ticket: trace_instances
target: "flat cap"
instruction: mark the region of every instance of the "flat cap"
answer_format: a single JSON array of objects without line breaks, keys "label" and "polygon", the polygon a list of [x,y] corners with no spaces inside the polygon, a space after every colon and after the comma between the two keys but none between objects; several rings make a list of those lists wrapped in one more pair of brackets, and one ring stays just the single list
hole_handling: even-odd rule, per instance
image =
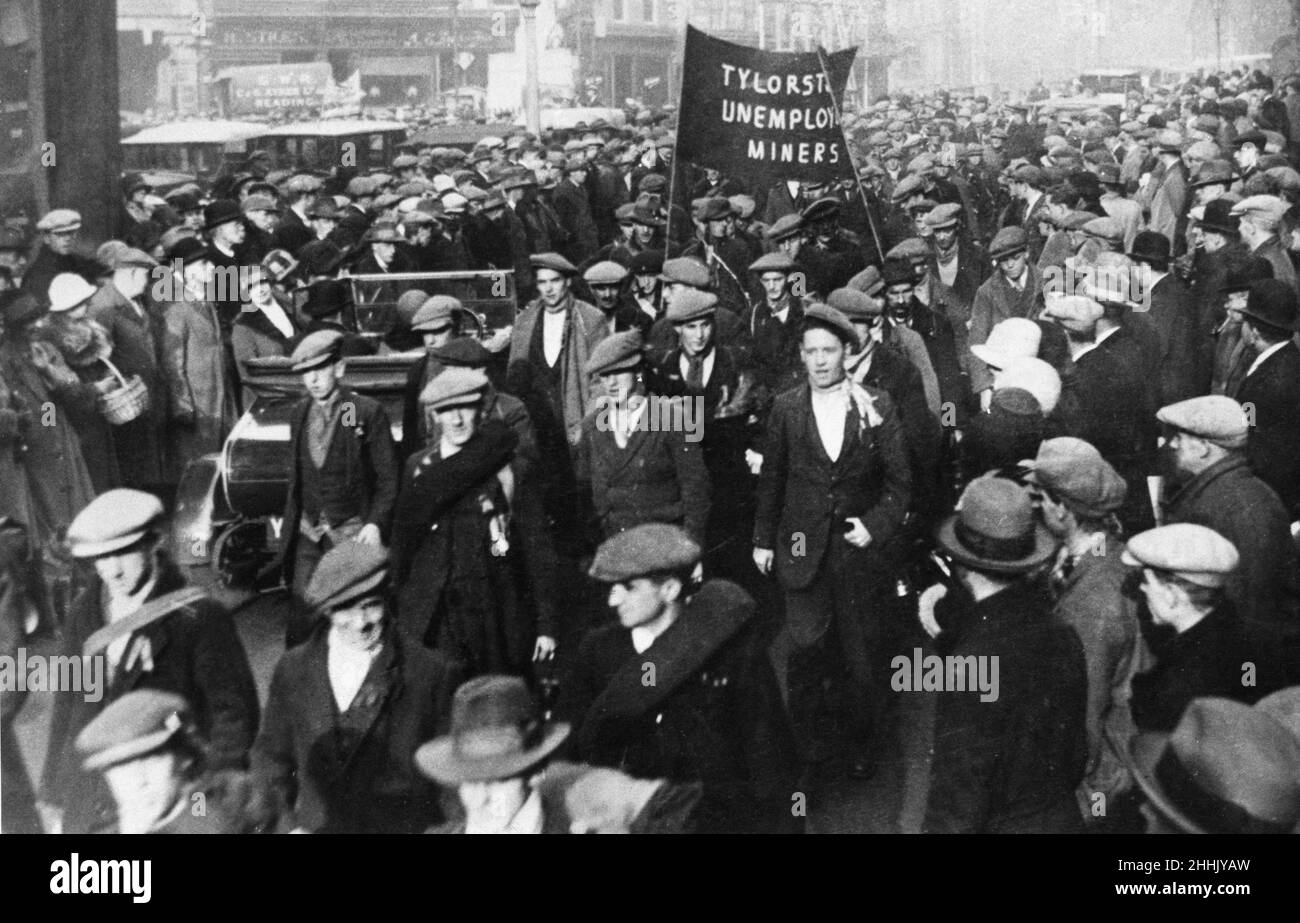
[{"label": "flat cap", "polygon": [[1251,144],[1262,151],[1265,147],[1267,143],[1267,137],[1263,131],[1257,130],[1241,133],[1234,139],[1233,143],[1235,147],[1240,147],[1246,144]]},{"label": "flat cap", "polygon": [[704,199],[698,215],[699,220],[708,221],[721,220],[731,217],[734,213],[730,201],[726,197],[715,196]]},{"label": "flat cap", "polygon": [[1027,250],[1028,244],[1027,236],[1023,228],[1019,226],[1007,226],[998,231],[989,245],[988,254],[991,259],[996,261]]},{"label": "flat cap", "polygon": [[718,299],[715,294],[695,289],[689,289],[678,293],[673,297],[671,306],[666,313],[667,320],[673,324],[683,324],[714,315],[717,309]]},{"label": "flat cap", "polygon": [[583,273],[583,278],[591,285],[617,285],[623,282],[628,274],[627,268],[616,262],[608,260],[604,260],[594,264]]},{"label": "flat cap", "polygon": [[1042,441],[1036,458],[1022,463],[1030,471],[1027,479],[1049,490],[1075,512],[1091,518],[1097,518],[1116,510],[1123,504],[1127,494],[1126,482],[1089,442],[1072,437],[1060,437]]},{"label": "flat cap", "polygon": [[711,283],[711,279],[708,268],[698,260],[688,257],[680,257],[664,261],[661,277],[664,282],[677,283],[700,289],[708,288]]},{"label": "flat cap", "polygon": [[1103,163],[1098,165],[1095,170],[1099,184],[1110,186],[1122,186],[1121,171],[1120,165],[1113,163]]},{"label": "flat cap", "polygon": [[920,237],[909,237],[899,242],[886,253],[886,259],[899,259],[913,261],[928,259],[931,253],[929,244]]},{"label": "flat cap", "polygon": [[461,366],[449,366],[441,371],[429,381],[421,392],[419,399],[422,406],[435,410],[440,410],[460,406],[473,405],[479,402],[489,385],[489,380],[483,370]]},{"label": "flat cap", "polygon": [[428,298],[416,311],[411,323],[412,331],[418,332],[439,330],[451,326],[456,312],[462,310],[462,303],[452,296],[442,295],[435,295]]},{"label": "flat cap", "polygon": [[1229,449],[1243,449],[1247,443],[1249,428],[1245,410],[1235,399],[1222,395],[1205,395],[1177,402],[1161,408],[1156,415],[1159,421],[1176,429]]},{"label": "flat cap", "polygon": [[590,576],[602,582],[618,583],[654,574],[678,572],[694,567],[701,559],[701,549],[679,526],[660,523],[648,523],[636,526],[610,538],[599,546],[589,572]]},{"label": "flat cap", "polygon": [[925,216],[924,221],[927,226],[935,230],[953,227],[957,225],[962,208],[961,204],[953,203],[944,203],[935,207]]},{"label": "flat cap", "polygon": [[1024,183],[1039,189],[1043,188],[1046,183],[1046,175],[1042,169],[1032,164],[1020,165],[1013,173],[1012,177],[1015,181]]},{"label": "flat cap", "polygon": [[734,213],[743,220],[749,218],[754,214],[756,207],[756,202],[752,196],[742,194],[729,197],[728,201],[730,203]]},{"label": "flat cap", "polygon": [[1244,199],[1232,207],[1231,214],[1250,219],[1252,223],[1265,231],[1274,230],[1282,220],[1290,206],[1287,201],[1277,196],[1269,195],[1255,195]]},{"label": "flat cap", "polygon": [[909,175],[901,178],[891,193],[891,202],[896,203],[901,203],[912,195],[921,194],[924,188],[924,183],[920,178],[914,175]]},{"label": "flat cap", "polygon": [[884,279],[879,269],[875,265],[870,265],[851,277],[846,286],[873,296],[880,294],[885,287]]},{"label": "flat cap", "polygon": [[358,176],[350,179],[346,187],[346,194],[353,199],[374,196],[381,186],[374,176]]},{"label": "flat cap", "polygon": [[821,327],[833,333],[845,344],[846,348],[856,351],[860,346],[858,335],[849,318],[842,312],[825,304],[816,303],[808,306],[804,312],[804,325],[806,330],[809,326]]},{"label": "flat cap", "polygon": [[1184,142],[1184,138],[1177,130],[1167,129],[1160,132],[1157,136],[1155,144],[1158,149],[1163,152],[1176,153],[1181,153]]},{"label": "flat cap", "polygon": [[393,159],[391,167],[395,170],[399,170],[417,167],[420,163],[416,156],[409,154],[402,154]]},{"label": "flat cap", "polygon": [[1057,321],[1059,325],[1068,330],[1080,333],[1091,332],[1097,322],[1104,314],[1104,308],[1098,301],[1083,295],[1058,295],[1051,292],[1045,300],[1042,316]]},{"label": "flat cap", "polygon": [[82,219],[80,213],[74,210],[65,208],[56,208],[47,213],[36,223],[36,229],[41,232],[58,233],[64,233],[77,230],[81,227]]},{"label": "flat cap", "polygon": [[574,276],[578,274],[578,269],[567,259],[559,253],[550,252],[530,255],[529,260],[530,264],[537,269],[548,269],[567,276]]},{"label": "flat cap", "polygon": [[130,761],[156,751],[192,724],[189,706],[183,697],[173,692],[159,689],[136,689],[128,692],[108,704],[76,737],[74,746],[83,759],[83,768],[87,770],[101,770]]},{"label": "flat cap", "polygon": [[125,549],[141,541],[156,527],[161,526],[165,511],[160,500],[152,494],[132,489],[120,488],[102,493],[83,508],[68,527],[67,542],[71,554],[77,558],[93,558]]},{"label": "flat cap", "polygon": [[795,271],[798,267],[797,263],[787,254],[780,250],[775,250],[760,257],[748,266],[749,271],[757,273],[777,272],[788,273]]},{"label": "flat cap", "polygon": [[1081,232],[1087,236],[1113,244],[1122,242],[1124,235],[1123,227],[1112,217],[1096,217],[1079,227]]},{"label": "flat cap", "polygon": [[613,334],[600,341],[592,351],[584,370],[586,374],[608,375],[631,370],[640,366],[643,360],[644,341],[640,330],[634,329]]},{"label": "flat cap", "polygon": [[286,187],[289,193],[296,196],[315,192],[324,187],[321,179],[310,174],[296,174],[287,180]]},{"label": "flat cap", "polygon": [[463,336],[451,339],[448,343],[430,350],[429,354],[448,367],[480,368],[485,367],[491,362],[493,355],[479,340],[473,337]]},{"label": "flat cap", "polygon": [[279,207],[276,201],[269,196],[258,194],[247,196],[240,204],[241,211],[245,214],[257,211],[278,211]]},{"label": "flat cap", "polygon": [[809,223],[830,220],[834,219],[839,213],[841,206],[840,202],[833,197],[826,196],[817,199],[804,208],[800,215],[805,223]]},{"label": "flat cap", "polygon": [[[827,306],[840,312],[851,321],[863,320],[882,315],[884,306],[879,299],[873,299],[864,291],[850,286],[832,291],[827,299]],[[879,275],[877,270],[877,280]]]},{"label": "flat cap", "polygon": [[382,546],[350,541],[344,541],[332,548],[321,559],[311,577],[304,595],[305,602],[316,612],[326,615],[380,592],[389,571],[388,551]]},{"label": "flat cap", "polygon": [[1239,552],[1232,543],[1217,532],[1204,526],[1190,523],[1177,523],[1141,532],[1130,539],[1121,558],[1125,564],[1167,571],[1193,584],[1206,587],[1222,587],[1239,564]]},{"label": "flat cap", "polygon": [[340,359],[344,334],[336,330],[321,330],[309,334],[302,339],[291,354],[292,371],[302,373],[336,362]]}]

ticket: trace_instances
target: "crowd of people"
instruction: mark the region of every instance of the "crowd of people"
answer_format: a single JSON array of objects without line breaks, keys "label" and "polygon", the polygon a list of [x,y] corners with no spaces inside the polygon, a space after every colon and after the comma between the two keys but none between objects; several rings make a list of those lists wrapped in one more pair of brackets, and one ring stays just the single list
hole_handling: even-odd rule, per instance
[{"label": "crowd of people", "polygon": [[[12,228],[0,241],[0,524],[4,524],[6,652],[48,632],[65,653],[106,657],[110,682],[102,703],[58,698],[42,780],[28,783],[5,720],[5,827],[74,831],[546,832],[576,830],[800,832],[834,787],[872,779],[921,738],[925,765],[907,778],[929,832],[1133,831],[1147,829],[1290,833],[1300,821],[1300,592],[1294,524],[1300,517],[1300,81],[1240,71],[1133,94],[1116,109],[948,94],[888,96],[845,116],[857,176],[762,183],[675,161],[672,117],[483,140],[473,151],[413,146],[382,170],[279,173],[258,152],[207,188],[183,185],[160,197],[139,174],[124,176],[121,238],[83,252],[72,206],[44,215],[37,252]],[[177,484],[190,461],[220,450],[236,420],[264,399],[252,370],[268,356],[302,380],[283,453],[287,495],[275,569],[291,597],[283,653],[262,702],[229,613],[187,582],[165,549]],[[509,271],[519,311],[506,328],[484,333],[459,298],[407,279],[383,329],[359,329],[350,275]],[[403,393],[390,406],[352,386],[361,356],[407,356]],[[198,789],[217,807],[201,818],[185,809]]]}]

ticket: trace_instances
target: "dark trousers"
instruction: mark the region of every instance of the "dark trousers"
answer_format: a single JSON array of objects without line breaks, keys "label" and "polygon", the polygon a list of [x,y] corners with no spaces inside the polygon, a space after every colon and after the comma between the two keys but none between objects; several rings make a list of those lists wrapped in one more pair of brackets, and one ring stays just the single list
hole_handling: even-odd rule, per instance
[{"label": "dark trousers", "polygon": [[881,741],[887,695],[882,661],[887,614],[879,589],[880,583],[865,571],[879,569],[878,561],[865,569],[860,558],[849,560],[850,546],[836,535],[815,579],[805,589],[785,589],[785,614],[782,629],[772,644],[772,657],[780,688],[802,756],[809,761],[819,761],[833,756],[836,723],[848,758],[868,761]]}]

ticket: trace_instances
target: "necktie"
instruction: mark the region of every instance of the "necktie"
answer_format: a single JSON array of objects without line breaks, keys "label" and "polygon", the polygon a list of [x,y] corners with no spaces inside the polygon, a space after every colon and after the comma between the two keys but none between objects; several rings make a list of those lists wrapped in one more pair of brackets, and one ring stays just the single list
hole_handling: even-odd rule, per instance
[{"label": "necktie", "polygon": [[703,354],[698,356],[688,357],[688,364],[686,384],[693,391],[702,391],[704,387],[703,373],[704,359]]}]

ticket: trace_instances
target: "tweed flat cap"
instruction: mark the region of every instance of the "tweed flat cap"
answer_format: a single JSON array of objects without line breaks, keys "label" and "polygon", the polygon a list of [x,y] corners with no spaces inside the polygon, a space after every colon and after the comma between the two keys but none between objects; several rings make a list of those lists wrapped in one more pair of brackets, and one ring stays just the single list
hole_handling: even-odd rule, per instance
[{"label": "tweed flat cap", "polygon": [[1021,463],[1029,470],[1028,479],[1052,492],[1074,511],[1090,517],[1099,517],[1121,507],[1127,495],[1127,483],[1090,443],[1073,437],[1060,437],[1042,441],[1036,458]]},{"label": "tweed flat cap", "polygon": [[592,351],[584,370],[586,374],[608,375],[632,370],[640,366],[643,360],[644,344],[643,336],[639,330],[634,329],[613,334],[600,341]]},{"label": "tweed flat cap", "polygon": [[849,318],[842,312],[825,304],[816,303],[808,306],[804,312],[804,322],[805,328],[812,326],[824,328],[838,336],[848,349],[856,351],[860,346],[858,335]]},{"label": "tweed flat cap", "polygon": [[929,244],[920,237],[909,237],[898,243],[886,253],[886,259],[898,259],[913,261],[928,259],[931,252]]},{"label": "tweed flat cap", "polygon": [[458,366],[453,366],[444,369],[431,379],[420,393],[419,401],[422,406],[435,410],[477,404],[489,385],[489,380],[482,370]]},{"label": "tweed flat cap", "polygon": [[139,542],[155,528],[161,526],[164,515],[163,503],[153,494],[131,489],[119,488],[102,493],[83,508],[68,527],[67,542],[71,554],[77,558],[92,558],[122,550]]},{"label": "tweed flat cap", "polygon": [[383,546],[346,541],[335,546],[322,557],[309,582],[304,597],[305,602],[316,611],[326,615],[381,591],[389,571],[388,552]]},{"label": "tweed flat cap", "polygon": [[796,213],[792,213],[776,220],[766,231],[765,236],[769,241],[775,243],[793,236],[802,232],[804,225],[802,217]]},{"label": "tweed flat cap", "polygon": [[873,296],[877,295],[882,292],[885,286],[884,280],[879,268],[874,265],[870,265],[853,276],[848,282],[846,287],[860,291]]},{"label": "tweed flat cap", "polygon": [[442,295],[435,295],[428,298],[417,310],[412,320],[411,329],[416,332],[435,331],[446,328],[453,323],[455,313],[463,309],[460,301],[452,296]]},{"label": "tweed flat cap", "polygon": [[862,290],[850,287],[833,290],[827,298],[827,306],[840,312],[851,321],[858,320],[866,320],[873,317],[880,316],[883,312],[883,303],[877,299],[872,298]]},{"label": "tweed flat cap", "polygon": [[704,264],[695,259],[687,257],[681,257],[664,261],[661,277],[665,282],[682,284],[696,288],[706,288],[710,286],[711,280],[708,269]]},{"label": "tweed flat cap", "polygon": [[610,538],[599,546],[588,574],[597,580],[608,583],[622,582],[653,574],[678,572],[695,566],[701,558],[701,549],[680,527],[668,524],[649,523],[637,526]]},{"label": "tweed flat cap", "polygon": [[991,259],[996,261],[1027,250],[1028,242],[1024,229],[1018,226],[1009,226],[998,231],[989,245],[988,254]]},{"label": "tweed flat cap", "polygon": [[1231,214],[1250,219],[1252,223],[1265,231],[1274,230],[1282,220],[1290,206],[1287,201],[1277,196],[1269,195],[1255,195],[1244,199],[1232,207]]},{"label": "tweed flat cap", "polygon": [[749,265],[749,271],[761,274],[771,272],[789,273],[797,270],[798,264],[787,254],[779,249],[762,256]]},{"label": "tweed flat cap", "polygon": [[448,343],[430,350],[429,354],[448,367],[481,368],[485,367],[491,362],[493,355],[480,341],[473,337],[463,336],[451,339]]},{"label": "tweed flat cap", "polygon": [[924,221],[927,226],[935,230],[954,227],[957,225],[963,207],[956,203],[943,203],[934,208],[925,216]]},{"label": "tweed flat cap", "polygon": [[1248,441],[1249,423],[1245,410],[1235,399],[1222,395],[1205,395],[1174,403],[1161,408],[1156,415],[1159,421],[1176,429],[1229,449],[1243,449]]},{"label": "tweed flat cap", "polygon": [[604,260],[594,264],[584,272],[583,277],[590,285],[617,285],[623,282],[628,274],[627,268],[620,264],[609,260]]},{"label": "tweed flat cap", "polygon": [[130,691],[108,704],[75,738],[74,746],[83,758],[83,769],[99,770],[122,764],[156,751],[191,724],[190,710],[187,701],[176,693],[159,689],[140,689]]},{"label": "tweed flat cap", "polygon": [[1167,571],[1193,584],[1208,587],[1222,587],[1239,564],[1239,553],[1233,544],[1217,532],[1204,526],[1188,523],[1178,523],[1145,531],[1134,536],[1127,544],[1121,559],[1125,564]]},{"label": "tweed flat cap", "polygon": [[530,264],[537,269],[548,269],[567,276],[573,276],[578,274],[578,270],[566,257],[554,252],[546,252],[529,256]]},{"label": "tweed flat cap", "polygon": [[665,314],[671,324],[684,324],[717,314],[718,297],[713,293],[691,289],[679,293],[673,297],[671,306]]},{"label": "tweed flat cap", "polygon": [[340,360],[344,335],[336,330],[321,330],[312,333],[303,338],[291,354],[293,372],[306,372]]}]

